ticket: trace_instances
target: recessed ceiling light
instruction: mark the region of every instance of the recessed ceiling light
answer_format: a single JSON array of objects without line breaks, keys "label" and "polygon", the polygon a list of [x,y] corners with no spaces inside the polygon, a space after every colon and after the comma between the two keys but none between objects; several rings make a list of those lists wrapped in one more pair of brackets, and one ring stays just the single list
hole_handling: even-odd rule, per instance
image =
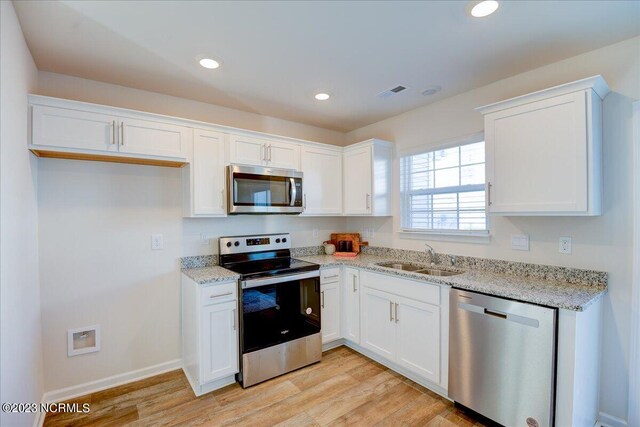
[{"label": "recessed ceiling light", "polygon": [[220,63],[217,61],[213,59],[209,58],[203,58],[199,60],[200,65],[205,68],[210,69],[215,69],[219,67]]},{"label": "recessed ceiling light", "polygon": [[481,17],[485,17],[493,13],[498,9],[499,5],[498,1],[492,0],[484,0],[486,1],[481,1],[473,6],[470,13],[474,17],[480,18]]},{"label": "recessed ceiling light", "polygon": [[424,89],[421,93],[424,96],[428,96],[433,95],[441,91],[442,87],[437,85],[433,85],[435,86],[430,86]]},{"label": "recessed ceiling light", "polygon": [[324,101],[329,99],[330,97],[331,96],[327,93],[319,93],[315,95],[315,99],[320,101]]}]

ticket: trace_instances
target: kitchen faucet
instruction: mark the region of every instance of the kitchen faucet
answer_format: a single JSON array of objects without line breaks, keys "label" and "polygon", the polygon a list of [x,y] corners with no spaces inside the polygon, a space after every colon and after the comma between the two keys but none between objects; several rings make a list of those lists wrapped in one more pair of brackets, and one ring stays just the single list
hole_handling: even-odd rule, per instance
[{"label": "kitchen faucet", "polygon": [[427,253],[429,257],[429,261],[432,265],[435,264],[436,254],[436,253],[432,246],[431,246],[427,243],[425,243],[425,252]]}]

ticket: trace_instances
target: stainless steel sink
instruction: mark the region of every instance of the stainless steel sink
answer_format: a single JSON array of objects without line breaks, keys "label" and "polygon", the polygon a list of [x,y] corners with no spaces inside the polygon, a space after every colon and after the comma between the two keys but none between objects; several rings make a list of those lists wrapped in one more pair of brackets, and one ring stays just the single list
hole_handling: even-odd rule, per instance
[{"label": "stainless steel sink", "polygon": [[378,263],[377,265],[384,267],[389,268],[407,271],[414,272],[418,270],[424,269],[424,266],[416,265],[407,263],[395,262],[388,262],[386,263]]},{"label": "stainless steel sink", "polygon": [[433,268],[425,268],[424,266],[407,263],[397,262],[385,262],[376,264],[383,267],[389,268],[412,272],[428,275],[437,276],[451,276],[461,274],[461,272],[452,271],[444,270]]},{"label": "stainless steel sink", "polygon": [[428,275],[437,276],[451,276],[461,274],[461,272],[449,271],[445,270],[433,269],[423,269],[421,270],[416,270],[415,272]]}]

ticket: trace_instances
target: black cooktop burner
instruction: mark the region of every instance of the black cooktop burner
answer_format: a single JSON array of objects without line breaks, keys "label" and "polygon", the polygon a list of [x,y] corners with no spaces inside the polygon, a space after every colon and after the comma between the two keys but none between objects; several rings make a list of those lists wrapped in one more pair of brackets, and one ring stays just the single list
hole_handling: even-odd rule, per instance
[{"label": "black cooktop burner", "polygon": [[220,265],[225,268],[240,274],[242,280],[281,275],[287,275],[307,271],[319,270],[319,265],[289,257],[289,250],[286,251],[278,251],[260,252],[251,254],[231,255],[221,256]]}]

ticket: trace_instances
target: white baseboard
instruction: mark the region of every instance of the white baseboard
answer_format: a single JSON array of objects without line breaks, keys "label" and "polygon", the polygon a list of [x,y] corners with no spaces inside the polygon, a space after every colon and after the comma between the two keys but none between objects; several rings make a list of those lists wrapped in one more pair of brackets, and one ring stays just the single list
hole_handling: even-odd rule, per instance
[{"label": "white baseboard", "polygon": [[[55,403],[60,402],[99,391],[144,379],[167,372],[182,368],[182,359],[176,359],[170,361],[140,369],[89,382],[61,389],[49,391],[44,393],[42,399],[42,403]],[[39,427],[43,425],[44,419],[44,413],[39,413],[34,422],[34,426]]]},{"label": "white baseboard", "polygon": [[600,411],[596,425],[596,427],[628,427],[627,421],[617,417],[601,412]]}]

